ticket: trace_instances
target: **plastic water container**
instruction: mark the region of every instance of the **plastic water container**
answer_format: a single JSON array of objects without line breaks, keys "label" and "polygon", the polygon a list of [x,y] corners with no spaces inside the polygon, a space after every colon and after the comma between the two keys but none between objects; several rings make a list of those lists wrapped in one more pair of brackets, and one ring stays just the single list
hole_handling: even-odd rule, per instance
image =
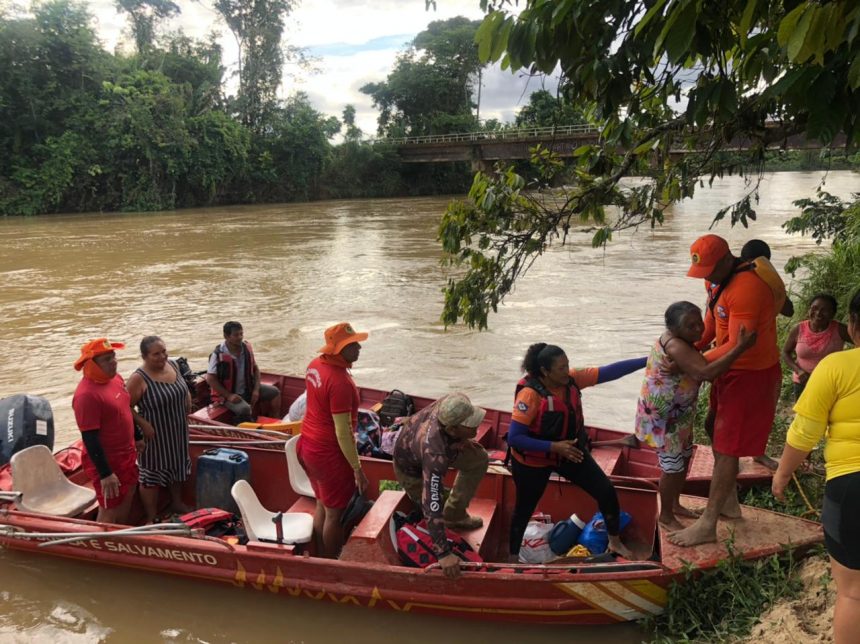
[{"label": "plastic water container", "polygon": [[562,555],[567,553],[576,543],[582,531],[585,527],[586,523],[574,513],[569,518],[555,524],[549,535],[549,544],[552,551],[557,555]]},{"label": "plastic water container", "polygon": [[[578,543],[588,549],[592,555],[604,553],[608,547],[608,535],[602,513],[597,512],[591,520],[586,524],[578,538]],[[628,526],[632,519],[631,515],[621,510],[620,517],[620,530],[622,531]]]},{"label": "plastic water container", "polygon": [[220,508],[238,515],[239,510],[231,494],[231,488],[236,481],[241,479],[250,480],[250,465],[247,453],[240,450],[224,448],[217,448],[207,451],[198,458],[196,476],[196,504],[198,508]]}]

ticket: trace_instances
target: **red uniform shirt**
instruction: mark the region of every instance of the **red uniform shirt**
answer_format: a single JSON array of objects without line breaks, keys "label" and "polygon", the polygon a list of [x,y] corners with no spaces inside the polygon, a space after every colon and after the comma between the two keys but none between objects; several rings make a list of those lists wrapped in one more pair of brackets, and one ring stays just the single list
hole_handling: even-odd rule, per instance
[{"label": "red uniform shirt", "polygon": [[340,453],[340,449],[336,436],[333,414],[350,413],[352,417],[351,426],[355,426],[359,404],[359,394],[353,379],[346,368],[329,364],[318,357],[309,364],[306,374],[307,406],[302,425],[302,439],[315,444],[316,447],[333,449]]},{"label": "red uniform shirt", "polygon": [[[136,455],[134,436],[134,424],[130,404],[130,398],[121,375],[117,375],[106,384],[99,384],[87,378],[82,379],[76,389],[72,404],[78,426],[81,431],[100,430],[99,439],[109,465],[114,470],[119,469],[129,456]],[[85,460],[89,462],[89,457],[84,449]]]}]

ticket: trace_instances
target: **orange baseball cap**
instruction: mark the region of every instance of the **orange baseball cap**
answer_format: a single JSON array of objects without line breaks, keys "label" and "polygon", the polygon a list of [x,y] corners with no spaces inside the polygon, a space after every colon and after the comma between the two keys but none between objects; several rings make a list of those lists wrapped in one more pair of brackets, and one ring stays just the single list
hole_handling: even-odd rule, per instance
[{"label": "orange baseball cap", "polygon": [[117,349],[122,349],[126,347],[123,343],[111,342],[106,338],[100,338],[90,341],[81,347],[81,354],[74,364],[75,370],[80,371],[83,367],[86,361],[103,354],[112,352]]},{"label": "orange baseball cap", "polygon": [[709,234],[697,239],[690,247],[691,265],[687,273],[687,277],[701,278],[705,278],[712,273],[717,263],[730,252],[729,246],[725,239],[717,235]]},{"label": "orange baseball cap", "polygon": [[340,353],[343,348],[350,344],[363,341],[368,338],[368,333],[364,332],[356,332],[348,322],[342,322],[326,329],[324,333],[326,344],[318,350],[319,353],[333,355]]}]

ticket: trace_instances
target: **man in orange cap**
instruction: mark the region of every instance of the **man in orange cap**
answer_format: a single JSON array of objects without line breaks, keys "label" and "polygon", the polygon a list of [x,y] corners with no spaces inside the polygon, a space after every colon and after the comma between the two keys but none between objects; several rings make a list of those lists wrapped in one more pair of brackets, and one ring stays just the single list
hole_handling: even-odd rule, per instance
[{"label": "man in orange cap", "polygon": [[707,315],[712,317],[716,342],[716,347],[704,354],[709,363],[731,351],[736,346],[741,328],[757,334],[757,343],[734,362],[731,369],[714,381],[711,388],[710,413],[714,415],[713,447],[715,462],[707,507],[699,519],[692,525],[668,537],[676,545],[689,546],[716,540],[716,525],[720,513],[729,518],[741,518],[741,511],[736,494],[739,457],[764,455],[775,414],[781,380],[778,349],[776,341],[776,306],[773,291],[744,261],[733,256],[726,241],[717,235],[710,234],[699,238],[690,246],[691,264],[687,276],[704,279],[716,285],[710,292]]},{"label": "man in orange cap", "polygon": [[82,459],[83,468],[93,484],[99,503],[98,521],[123,524],[127,522],[138,479],[137,450],[143,448],[143,435],[134,425],[129,396],[123,379],[117,372],[115,349],[124,348],[124,344],[111,342],[103,337],[82,345],[80,356],[74,364],[75,369],[84,373],[75,391],[72,404],[85,447]]},{"label": "man in orange cap", "polygon": [[356,425],[359,403],[359,393],[349,370],[360,355],[361,342],[368,338],[368,333],[356,332],[348,322],[342,322],[326,329],[324,335],[326,344],[318,350],[321,355],[311,361],[306,372],[307,405],[297,449],[297,455],[308,475],[317,500],[314,522],[314,533],[319,555],[335,559],[343,546],[344,536],[341,517],[356,489],[362,494],[369,483],[361,468],[353,431]]}]

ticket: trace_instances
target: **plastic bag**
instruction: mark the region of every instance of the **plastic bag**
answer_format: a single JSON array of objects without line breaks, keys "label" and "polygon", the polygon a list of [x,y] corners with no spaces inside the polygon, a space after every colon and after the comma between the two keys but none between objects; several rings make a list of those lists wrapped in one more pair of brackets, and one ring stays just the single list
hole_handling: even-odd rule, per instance
[{"label": "plastic bag", "polygon": [[545,563],[557,557],[551,550],[548,539],[554,524],[534,521],[530,521],[527,525],[523,538],[518,557],[520,563],[535,564],[540,564]]}]

